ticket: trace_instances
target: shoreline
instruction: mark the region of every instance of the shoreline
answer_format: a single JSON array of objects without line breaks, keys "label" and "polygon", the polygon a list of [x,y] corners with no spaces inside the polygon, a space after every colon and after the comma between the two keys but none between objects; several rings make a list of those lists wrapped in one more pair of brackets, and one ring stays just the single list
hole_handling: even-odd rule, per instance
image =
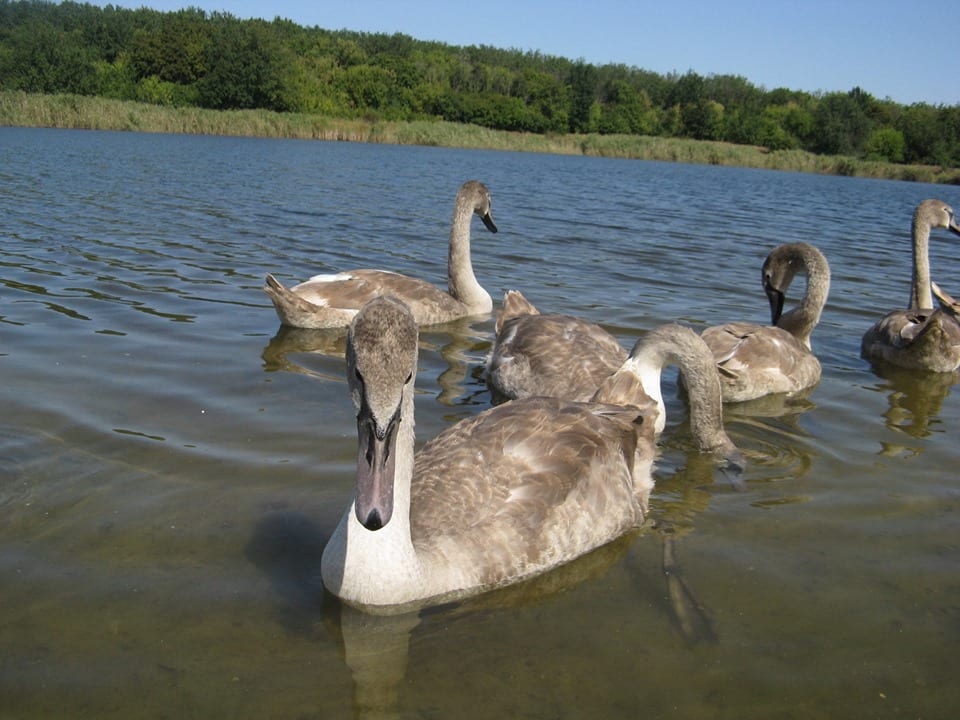
[{"label": "shoreline", "polygon": [[586,134],[544,135],[492,130],[477,126],[430,120],[400,122],[371,119],[345,119],[299,113],[280,113],[263,110],[216,111],[192,107],[169,107],[93,96],[28,94],[20,91],[0,91],[0,126],[35,127],[298,139],[306,139],[531,152],[715,165],[942,184],[960,185],[960,168],[895,164],[838,156],[822,156],[799,150],[769,151],[765,148],[720,142],[647,136]]}]

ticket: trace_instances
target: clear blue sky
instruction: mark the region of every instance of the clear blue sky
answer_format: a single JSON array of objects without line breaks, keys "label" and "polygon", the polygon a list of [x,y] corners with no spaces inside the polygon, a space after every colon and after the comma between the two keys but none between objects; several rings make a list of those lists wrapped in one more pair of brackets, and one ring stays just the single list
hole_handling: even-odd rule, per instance
[{"label": "clear blue sky", "polygon": [[439,41],[452,45],[486,45],[507,49],[530,50],[595,64],[620,63],[660,73],[734,74],[768,90],[781,87],[812,92],[848,91],[856,85],[880,99],[888,97],[899,103],[960,104],[960,4],[955,0],[653,0],[486,0],[477,3],[448,0],[276,0],[111,0],[115,6],[146,7],[167,11],[190,6],[210,11],[224,11],[240,18],[287,18],[301,25],[368,32],[403,33],[418,39]]}]

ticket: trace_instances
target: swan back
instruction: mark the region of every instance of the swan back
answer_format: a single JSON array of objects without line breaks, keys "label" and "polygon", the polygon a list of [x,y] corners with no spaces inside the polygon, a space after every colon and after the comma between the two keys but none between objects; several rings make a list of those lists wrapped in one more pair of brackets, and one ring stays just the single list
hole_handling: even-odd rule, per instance
[{"label": "swan back", "polygon": [[497,398],[512,399],[537,396],[561,397],[568,400],[586,401],[592,397],[600,383],[623,363],[628,355],[615,338],[598,325],[573,316],[557,314],[540,314],[518,291],[508,291],[504,301],[504,309],[500,314],[495,340],[487,359],[486,372],[487,381]]}]

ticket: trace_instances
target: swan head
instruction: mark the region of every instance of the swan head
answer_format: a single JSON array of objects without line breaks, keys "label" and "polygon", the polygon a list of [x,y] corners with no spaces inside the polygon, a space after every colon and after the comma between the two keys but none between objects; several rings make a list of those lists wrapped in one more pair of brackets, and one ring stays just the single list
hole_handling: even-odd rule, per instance
[{"label": "swan head", "polygon": [[797,272],[803,269],[802,258],[796,247],[797,244],[780,245],[770,252],[764,262],[762,268],[762,280],[763,288],[769,302],[771,313],[771,324],[775,326],[782,316],[786,293]]},{"label": "swan head", "polygon": [[[346,351],[348,384],[357,414],[358,452],[355,506],[356,519],[368,530],[376,531],[389,523],[393,512],[398,430],[402,423],[413,423],[412,404],[403,401],[412,394],[417,362],[417,326],[409,309],[400,301],[391,297],[380,297],[370,302],[359,311],[349,328]],[[405,408],[412,417],[404,417]]]},{"label": "swan head", "polygon": [[476,180],[469,180],[462,185],[459,195],[472,205],[474,213],[479,216],[487,229],[493,233],[497,233],[498,229],[492,217],[490,193],[486,186],[482,183]]},{"label": "swan head", "polygon": [[920,203],[915,212],[913,221],[915,227],[925,225],[929,228],[939,228],[946,229],[955,234],[960,235],[960,225],[951,206],[941,200],[929,199]]}]

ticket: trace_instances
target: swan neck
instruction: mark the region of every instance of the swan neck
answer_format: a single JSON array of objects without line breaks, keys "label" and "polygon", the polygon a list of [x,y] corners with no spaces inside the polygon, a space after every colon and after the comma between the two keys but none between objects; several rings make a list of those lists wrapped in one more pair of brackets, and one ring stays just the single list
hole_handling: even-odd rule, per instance
[{"label": "swan neck", "polygon": [[465,305],[473,312],[478,314],[492,311],[493,306],[491,297],[476,279],[472,265],[471,254],[471,223],[474,212],[470,205],[458,200],[455,207],[451,226],[448,259],[448,286],[450,294]]},{"label": "swan neck", "polygon": [[806,255],[801,258],[806,276],[806,288],[803,296],[797,307],[784,314],[777,322],[777,326],[791,333],[810,350],[810,337],[814,329],[819,322],[829,294],[831,280],[829,266],[820,258],[813,255]]},{"label": "swan neck", "polygon": [[654,376],[652,370],[656,367],[657,387],[643,387],[654,398],[654,391],[658,400],[658,408],[663,412],[659,378],[662,368],[670,364],[677,365],[682,372],[687,391],[690,410],[691,431],[700,450],[710,450],[733,447],[723,428],[721,387],[712,353],[702,339],[689,329],[676,326],[677,331],[667,336],[660,337],[657,330],[651,331],[646,338],[641,340],[631,356],[641,374],[641,378]]},{"label": "swan neck", "polygon": [[914,309],[931,309],[934,305],[930,286],[929,239],[931,230],[929,222],[915,215],[912,226],[913,250],[913,259],[910,301],[909,308]]}]

